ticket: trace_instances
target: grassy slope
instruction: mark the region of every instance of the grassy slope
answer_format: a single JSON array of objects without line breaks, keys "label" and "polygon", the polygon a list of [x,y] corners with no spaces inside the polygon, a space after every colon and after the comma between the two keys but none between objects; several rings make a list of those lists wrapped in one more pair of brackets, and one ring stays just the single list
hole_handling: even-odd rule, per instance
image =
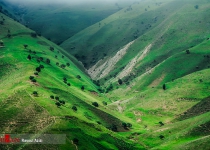
[{"label": "grassy slope", "polygon": [[[135,42],[130,48],[127,54],[115,67],[112,74],[118,73],[136,54],[140,52],[148,45],[152,43],[152,48],[146,57],[136,65],[133,71],[134,77],[130,77],[130,86],[124,85],[114,84],[115,90],[107,95],[112,102],[119,101],[108,106],[114,110],[124,111],[123,113],[140,124],[145,126],[145,130],[134,130],[133,135],[121,134],[133,140],[142,141],[148,148],[159,149],[208,149],[209,136],[209,111],[205,111],[197,112],[181,121],[175,119],[181,114],[191,112],[194,107],[196,108],[206,101],[205,97],[209,97],[209,70],[210,54],[209,45],[210,43],[208,39],[210,34],[209,21],[209,1],[206,0],[201,2],[197,0],[191,1],[173,1],[175,2],[165,1],[160,5],[156,6],[154,2],[139,6],[136,4],[132,6],[133,11],[139,12],[137,14],[131,11],[125,13],[125,9],[117,13],[102,21],[100,27],[96,24],[82,31],[62,44],[65,49],[75,45],[76,49],[69,52],[80,55],[80,60],[87,64],[88,68],[100,59],[104,57],[103,52],[109,56],[114,54],[121,47],[134,39],[133,35],[137,34],[139,38]],[[166,83],[166,92],[161,88],[164,83]],[[160,140],[159,135],[164,135],[166,139]],[[159,121],[164,122],[164,126],[160,127]],[[149,11],[145,12],[145,8],[149,5]],[[186,49],[190,49],[190,54],[186,54]],[[199,10],[193,7],[198,4]],[[146,26],[151,23],[150,29]],[[141,25],[142,20],[145,25]],[[82,55],[86,55],[86,60]],[[82,45],[79,41],[83,41]],[[88,52],[84,54],[84,50]],[[140,32],[137,33],[137,28]]]},{"label": "grassy slope", "polygon": [[[87,76],[70,60],[71,56],[65,53],[61,48],[41,37],[32,38],[30,34],[32,31],[19,24],[2,14],[0,15],[5,19],[4,24],[0,27],[1,38],[5,46],[0,48],[0,63],[1,69],[0,73],[1,79],[0,77],[1,123],[1,133],[34,133],[38,134],[45,133],[53,133],[66,134],[68,138],[66,145],[39,145],[40,148],[44,148],[75,149],[75,146],[70,142],[75,137],[79,139],[78,149],[120,149],[124,148],[127,149],[144,148],[138,144],[135,144],[121,136],[105,128],[113,125],[113,124],[117,125],[119,131],[125,131],[121,126],[121,122],[129,120],[127,117],[122,117],[117,113],[108,109],[102,105],[102,100],[106,100],[103,95],[97,94],[97,88]],[[11,148],[37,149],[37,147],[33,145],[1,145],[1,149]],[[50,99],[50,95],[59,96],[60,100],[64,100],[66,103],[59,108],[55,104],[56,100]],[[42,69],[38,76],[34,75],[35,70],[40,64],[44,65],[44,69]],[[62,64],[70,63],[70,67],[63,69],[56,65],[56,61]],[[99,107],[98,109],[90,104],[94,101],[99,102]],[[33,83],[29,80],[29,76],[35,76],[37,82]],[[63,81],[63,77],[67,77],[67,82],[72,84],[68,87]],[[71,108],[74,104],[79,110],[75,113]],[[9,28],[12,37],[10,38],[6,37]],[[33,91],[38,91],[38,96],[37,97],[32,94]],[[49,50],[50,45],[55,48],[54,52]],[[39,58],[43,56],[43,61],[37,62],[37,58]],[[50,59],[50,64],[45,63],[47,58]],[[100,121],[103,125],[98,125],[95,121]],[[32,56],[31,60],[26,59],[28,55]],[[83,92],[81,89],[82,85],[86,88]],[[134,123],[134,129],[140,126]],[[76,78],[77,74],[81,76],[81,79]],[[25,50],[24,44],[29,45]],[[119,117],[119,119],[113,116]],[[55,57],[57,55],[57,60]]]}]

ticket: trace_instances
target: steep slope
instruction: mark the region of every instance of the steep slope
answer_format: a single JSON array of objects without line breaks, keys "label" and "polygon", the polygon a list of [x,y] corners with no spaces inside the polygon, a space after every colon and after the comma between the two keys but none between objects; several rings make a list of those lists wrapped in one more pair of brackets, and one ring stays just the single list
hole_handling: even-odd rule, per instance
[{"label": "steep slope", "polygon": [[[82,31],[60,45],[72,54],[83,63],[86,68],[91,70],[92,74],[95,74],[90,68],[102,62],[106,63],[117,54],[117,52],[129,43],[129,42],[134,41],[122,58],[116,63],[108,75],[103,78],[107,80],[115,76],[115,81],[120,78],[128,78],[125,80],[130,80],[128,75],[132,74],[138,76],[144,73],[173,55],[182,51],[184,51],[198,44],[207,39],[210,31],[208,24],[209,20],[209,3],[205,0],[201,2],[197,0],[189,1],[190,0],[182,1],[173,1],[167,1],[156,2],[152,1],[144,1],[137,3],[114,14],[100,22]],[[103,69],[99,67],[94,69],[99,75],[93,79],[101,79],[100,76],[106,68],[105,64]],[[98,68],[102,71],[97,72]],[[71,47],[75,47],[75,49],[71,49]],[[198,5],[198,8],[194,7]]]},{"label": "steep slope", "polygon": [[[138,143],[134,143],[128,140],[119,134],[111,131],[129,131],[122,126],[122,122],[132,122],[132,120],[117,113],[112,111],[103,104],[107,99],[97,91],[97,87],[92,83],[91,79],[80,70],[72,61],[72,56],[68,54],[60,47],[42,37],[38,36],[31,30],[23,26],[1,13],[0,14],[0,42],[0,99],[1,133],[19,134],[23,133],[40,134],[46,133],[51,134],[67,134],[66,144],[62,145],[0,145],[0,149],[92,149],[145,149]],[[75,144],[71,141],[75,138],[79,139],[79,144]],[[140,128],[138,124],[134,123],[132,128]],[[92,105],[93,102],[98,103],[98,108]]]}]

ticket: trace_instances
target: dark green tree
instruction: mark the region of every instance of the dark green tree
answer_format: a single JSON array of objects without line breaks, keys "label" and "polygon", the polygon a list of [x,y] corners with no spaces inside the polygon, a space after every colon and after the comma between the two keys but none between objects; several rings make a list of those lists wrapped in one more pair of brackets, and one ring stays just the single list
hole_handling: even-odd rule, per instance
[{"label": "dark green tree", "polygon": [[166,86],[167,85],[163,84],[163,90],[166,90]]},{"label": "dark green tree", "polygon": [[118,82],[120,85],[123,83],[121,79],[119,79]]},{"label": "dark green tree", "polygon": [[96,107],[99,107],[99,104],[96,102],[92,102],[92,105]]},{"label": "dark green tree", "polygon": [[77,111],[77,107],[76,106],[72,106],[72,109],[75,111]]}]

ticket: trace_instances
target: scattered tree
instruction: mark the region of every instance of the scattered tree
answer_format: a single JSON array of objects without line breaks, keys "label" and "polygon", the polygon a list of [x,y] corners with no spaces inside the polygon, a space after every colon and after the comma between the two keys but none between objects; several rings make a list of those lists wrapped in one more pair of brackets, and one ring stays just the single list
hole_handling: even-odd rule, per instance
[{"label": "scattered tree", "polygon": [[56,107],[60,107],[61,106],[60,102],[57,102],[54,104],[58,106]]},{"label": "scattered tree", "polygon": [[56,62],[56,65],[59,66],[59,62]]},{"label": "scattered tree", "polygon": [[163,90],[166,90],[166,86],[167,85],[163,84]]},{"label": "scattered tree", "polygon": [[54,49],[51,45],[50,47],[50,50],[53,51],[54,51]]},{"label": "scattered tree", "polygon": [[74,138],[73,141],[74,144],[78,145],[79,141],[77,138]]},{"label": "scattered tree", "polygon": [[26,44],[23,45],[25,49],[29,46]]},{"label": "scattered tree", "polygon": [[61,67],[63,70],[66,66],[63,64],[61,64],[60,68]]},{"label": "scattered tree", "polygon": [[98,107],[99,106],[97,102],[92,102],[92,104],[93,106]]},{"label": "scattered tree", "polygon": [[107,102],[103,101],[102,103],[105,105],[107,105]]},{"label": "scattered tree", "polygon": [[30,60],[31,60],[32,56],[31,58],[31,55],[28,55],[27,59]]},{"label": "scattered tree", "polygon": [[85,89],[83,85],[81,88],[81,90],[84,90]]},{"label": "scattered tree", "polygon": [[38,92],[37,91],[33,91],[33,95],[37,97],[38,96]]},{"label": "scattered tree", "polygon": [[34,72],[34,75],[38,75],[38,72]]},{"label": "scattered tree", "polygon": [[70,63],[66,63],[66,64],[69,68],[70,64]]},{"label": "scattered tree", "polygon": [[35,78],[31,80],[31,81],[35,83],[36,82],[37,82]]},{"label": "scattered tree", "polygon": [[30,80],[34,79],[34,76],[30,76],[29,78]]},{"label": "scattered tree", "polygon": [[194,6],[196,10],[197,9],[200,7],[197,5]]},{"label": "scattered tree", "polygon": [[42,65],[38,66],[42,69],[44,69],[44,65]]},{"label": "scattered tree", "polygon": [[161,121],[159,122],[160,126],[164,126],[164,123]]},{"label": "scattered tree", "polygon": [[59,100],[59,97],[57,96],[54,97],[56,98],[54,99]]},{"label": "scattered tree", "polygon": [[37,67],[36,70],[37,72],[41,72],[41,68],[39,67]]},{"label": "scattered tree", "polygon": [[52,99],[56,98],[52,95],[49,97]]},{"label": "scattered tree", "polygon": [[75,106],[74,106],[71,108],[75,111],[77,111],[77,107]]},{"label": "scattered tree", "polygon": [[37,36],[37,34],[33,32],[32,34],[31,32],[31,37],[32,37],[36,38]]},{"label": "scattered tree", "polygon": [[69,86],[71,86],[71,84],[69,83],[66,84]]},{"label": "scattered tree", "polygon": [[165,137],[163,135],[160,135],[159,137],[162,141]]},{"label": "scattered tree", "polygon": [[186,50],[186,54],[190,54],[190,50]]},{"label": "scattered tree", "polygon": [[119,79],[118,82],[120,85],[123,83],[121,79]]},{"label": "scattered tree", "polygon": [[81,79],[81,76],[79,75],[75,76],[79,79]]},{"label": "scattered tree", "polygon": [[47,64],[50,64],[50,59],[47,58],[46,61]]}]

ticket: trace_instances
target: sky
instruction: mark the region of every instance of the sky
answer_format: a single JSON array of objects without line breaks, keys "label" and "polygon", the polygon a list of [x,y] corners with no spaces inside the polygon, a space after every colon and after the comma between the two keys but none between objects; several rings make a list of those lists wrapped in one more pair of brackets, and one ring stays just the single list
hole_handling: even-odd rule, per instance
[{"label": "sky", "polygon": [[[92,2],[111,2],[120,1],[118,0],[4,0],[9,2],[24,3],[77,3]],[[123,0],[119,0],[122,1],[123,1]],[[125,1],[127,0],[124,0]]]}]

